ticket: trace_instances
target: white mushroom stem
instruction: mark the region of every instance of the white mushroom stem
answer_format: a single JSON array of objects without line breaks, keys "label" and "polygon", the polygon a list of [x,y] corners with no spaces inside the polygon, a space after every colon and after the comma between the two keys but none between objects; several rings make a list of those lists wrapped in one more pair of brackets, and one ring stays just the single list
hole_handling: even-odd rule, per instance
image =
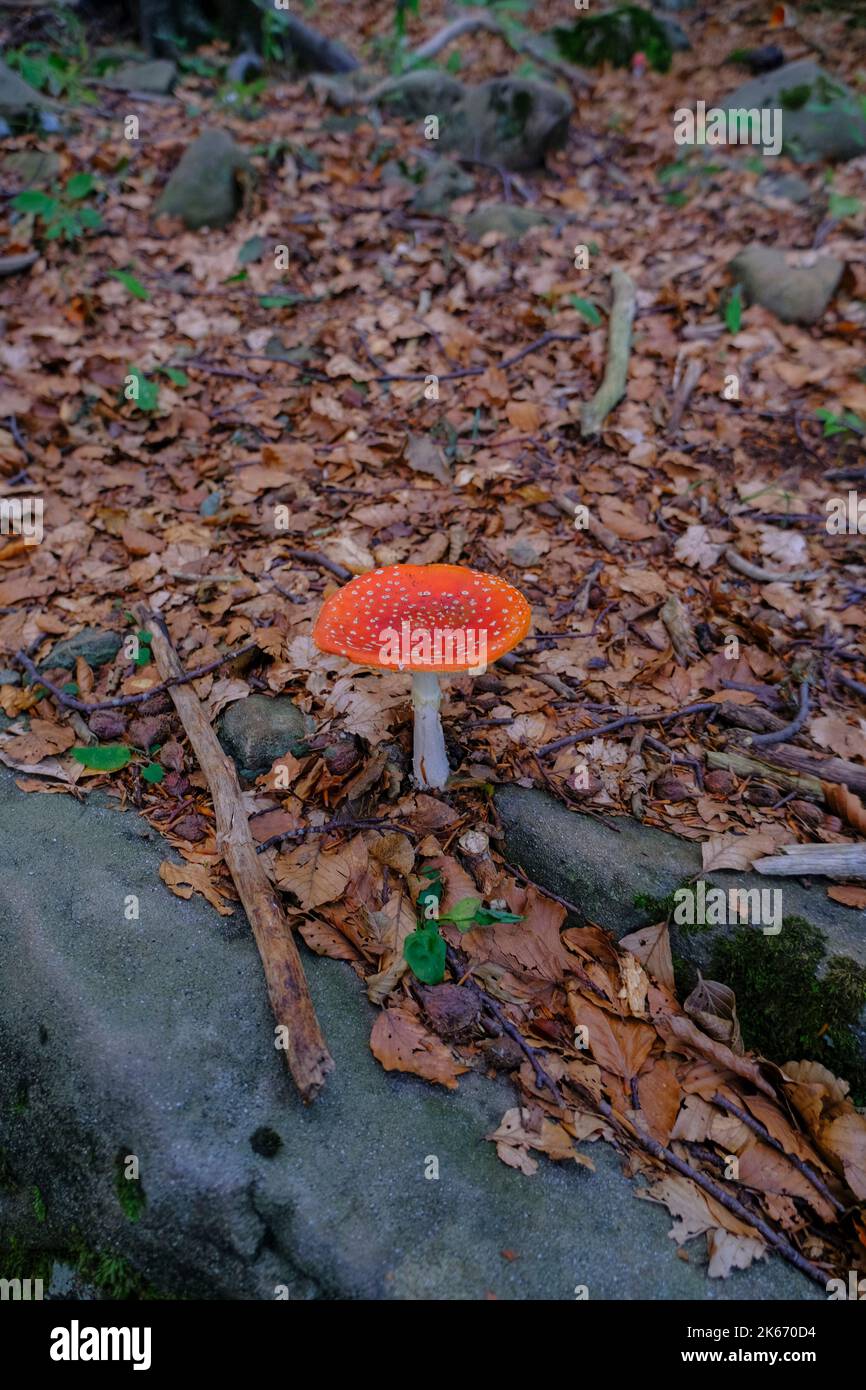
[{"label": "white mushroom stem", "polygon": [[435,673],[415,671],[412,676],[412,696],[414,715],[414,752],[413,767],[416,784],[421,788],[440,789],[444,787],[449,775],[449,769],[440,715],[440,703],[441,693],[439,677]]}]

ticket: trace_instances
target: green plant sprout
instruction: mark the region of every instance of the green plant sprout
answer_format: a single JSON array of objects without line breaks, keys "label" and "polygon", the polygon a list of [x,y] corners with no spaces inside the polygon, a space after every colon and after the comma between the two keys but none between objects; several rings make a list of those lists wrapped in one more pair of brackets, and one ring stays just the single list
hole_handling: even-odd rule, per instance
[{"label": "green plant sprout", "polygon": [[15,211],[38,218],[43,226],[46,241],[61,239],[68,243],[78,239],[87,231],[96,231],[103,225],[99,211],[83,202],[95,191],[96,182],[92,174],[78,173],[68,179],[62,190],[57,186],[49,193],[36,189],[25,190],[12,199],[11,206]]}]

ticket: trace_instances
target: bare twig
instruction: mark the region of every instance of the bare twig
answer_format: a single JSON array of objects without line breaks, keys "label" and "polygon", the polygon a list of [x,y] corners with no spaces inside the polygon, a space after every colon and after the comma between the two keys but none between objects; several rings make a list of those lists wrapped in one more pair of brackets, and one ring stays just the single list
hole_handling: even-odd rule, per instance
[{"label": "bare twig", "polygon": [[728,545],[723,553],[731,567],[750,579],[760,582],[794,583],[815,581],[823,575],[823,570],[778,572],[767,570],[748,561],[732,547]]},{"label": "bare twig", "polygon": [[598,433],[609,414],[625,394],[631,345],[632,327],[636,309],[636,288],[630,277],[618,267],[614,267],[612,274],[613,298],[609,322],[607,363],[601,385],[592,399],[581,408],[581,432],[584,437]]},{"label": "bare twig", "polygon": [[111,698],[101,701],[88,703],[79,700],[48,680],[40,672],[31,659],[29,653],[22,650],[18,651],[12,659],[24,669],[33,683],[44,687],[62,707],[84,714],[146,703],[156,695],[169,690],[176,686],[194,681],[258,648],[257,642],[250,642],[214,660],[188,672],[183,672],[139,694]]},{"label": "bare twig", "polygon": [[754,747],[768,747],[784,742],[798,735],[802,730],[809,717],[811,709],[810,696],[810,683],[808,677],[802,681],[800,689],[799,709],[795,718],[789,723],[776,731],[751,735],[749,742]]},{"label": "bare twig", "polygon": [[343,582],[347,582],[353,578],[352,571],[318,552],[296,549],[289,549],[285,553],[291,558],[301,563],[325,569]]},{"label": "bare twig", "polygon": [[659,711],[647,711],[621,717],[606,724],[599,725],[577,733],[565,736],[541,747],[538,751],[540,756],[547,756],[557,752],[561,749],[635,724],[647,722],[660,722],[665,723],[694,714],[717,711],[717,704],[709,702],[699,702],[684,707],[677,711],[666,713]]},{"label": "bare twig", "polygon": [[712,1098],[713,1103],[734,1116],[760,1137],[763,1142],[787,1158],[812,1184],[821,1195],[842,1215],[848,1209],[834,1195],[810,1164],[787,1151],[782,1144],[771,1135],[764,1125],[735,1104],[717,1093]]},{"label": "bare twig", "polygon": [[196,695],[184,682],[185,676],[163,620],[138,604],[135,616],[151,634],[154,658],[171,691],[171,697],[209,787],[213,801],[217,830],[217,845],[224,856],[248,918],[261,958],[274,1017],[285,1038],[285,1058],[303,1100],[314,1099],[334,1065],[319,1027],[294,938],[281,903],[257,855],[234,765],[223,751]]},{"label": "bare twig", "polygon": [[550,1076],[539,1059],[539,1051],[529,1044],[516,1026],[511,1022],[498,1002],[477,983],[469,972],[470,967],[464,955],[450,946],[446,948],[448,963],[455,975],[456,979],[464,981],[464,986],[472,990],[496,1020],[502,1029],[520,1048],[531,1064],[535,1076],[536,1084],[540,1089],[546,1087],[552,1094],[558,1105],[563,1106],[565,1102],[556,1083]]}]

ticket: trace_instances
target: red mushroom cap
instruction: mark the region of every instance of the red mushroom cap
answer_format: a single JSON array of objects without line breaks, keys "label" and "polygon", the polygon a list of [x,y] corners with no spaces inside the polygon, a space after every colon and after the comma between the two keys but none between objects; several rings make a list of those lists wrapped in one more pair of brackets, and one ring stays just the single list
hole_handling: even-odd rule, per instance
[{"label": "red mushroom cap", "polygon": [[524,638],[531,624],[531,608],[522,594],[503,579],[458,565],[392,565],[357,576],[325,601],[314,626],[313,639],[321,650],[343,656],[359,664],[397,670],[454,672],[474,669],[497,660]]}]

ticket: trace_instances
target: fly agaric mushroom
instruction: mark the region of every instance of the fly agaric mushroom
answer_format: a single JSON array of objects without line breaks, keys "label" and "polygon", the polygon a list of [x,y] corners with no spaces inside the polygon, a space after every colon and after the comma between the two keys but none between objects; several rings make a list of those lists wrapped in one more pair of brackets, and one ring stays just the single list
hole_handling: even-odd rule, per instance
[{"label": "fly agaric mushroom", "polygon": [[419,788],[444,788],[449,770],[440,716],[440,675],[464,672],[478,674],[520,642],[531,626],[531,609],[523,595],[504,580],[456,564],[393,565],[357,576],[326,599],[313,629],[313,639],[321,650],[342,656],[360,665],[411,672],[414,719],[414,777]]}]

